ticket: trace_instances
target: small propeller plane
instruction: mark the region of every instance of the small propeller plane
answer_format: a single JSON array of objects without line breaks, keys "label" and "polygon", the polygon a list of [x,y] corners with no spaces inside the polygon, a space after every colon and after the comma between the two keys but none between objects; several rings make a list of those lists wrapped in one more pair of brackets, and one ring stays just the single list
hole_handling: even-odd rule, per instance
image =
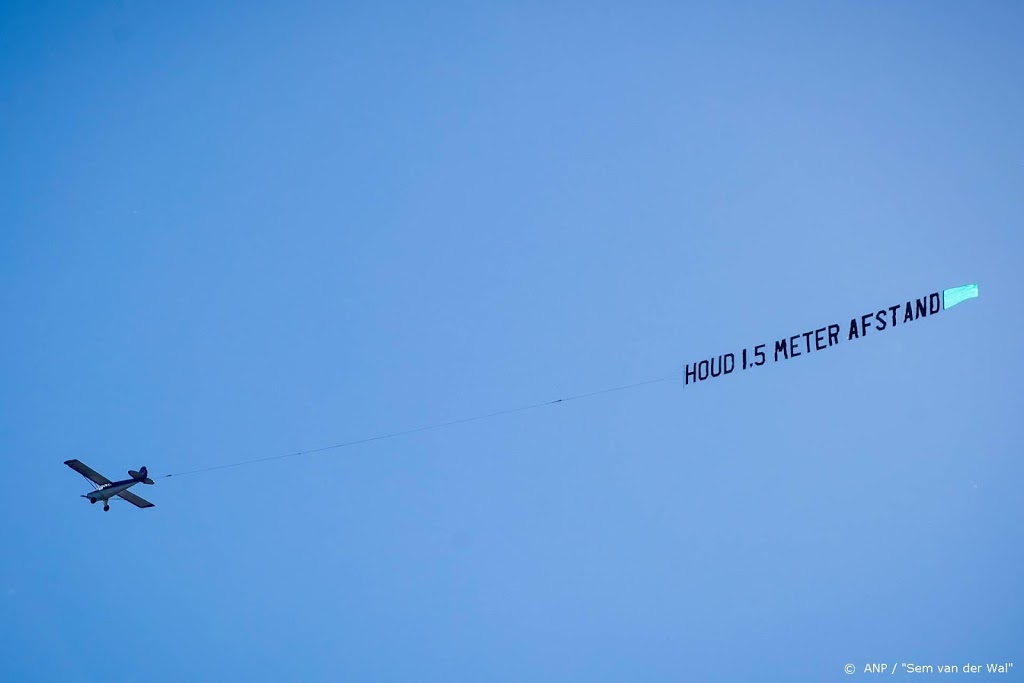
[{"label": "small propeller plane", "polygon": [[113,496],[118,496],[140,508],[154,507],[154,504],[132,493],[128,489],[136,484],[141,483],[151,485],[155,483],[148,475],[147,467],[143,466],[139,471],[128,470],[128,475],[132,478],[113,482],[95,471],[77,459],[73,459],[63,462],[94,484],[95,490],[82,496],[94,504],[98,501],[104,501],[104,511],[109,511],[109,501]]}]

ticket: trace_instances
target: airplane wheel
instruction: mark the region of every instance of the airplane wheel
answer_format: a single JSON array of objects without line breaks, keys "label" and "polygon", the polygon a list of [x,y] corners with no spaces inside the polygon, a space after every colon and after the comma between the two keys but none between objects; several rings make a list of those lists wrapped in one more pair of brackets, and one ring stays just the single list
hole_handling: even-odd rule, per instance
[{"label": "airplane wheel", "polygon": [[106,513],[107,510],[108,512],[110,508],[109,505],[105,505],[103,509]]},{"label": "airplane wheel", "polygon": [[94,504],[96,503],[96,499],[90,499],[90,503],[92,504]]}]

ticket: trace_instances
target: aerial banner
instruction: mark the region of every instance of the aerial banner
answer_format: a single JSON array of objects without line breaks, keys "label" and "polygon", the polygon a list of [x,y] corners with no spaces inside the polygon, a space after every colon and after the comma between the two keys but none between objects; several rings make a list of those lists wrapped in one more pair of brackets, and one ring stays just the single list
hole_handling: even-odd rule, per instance
[{"label": "aerial banner", "polygon": [[[840,343],[864,337],[935,314],[978,296],[978,284],[972,284],[933,292],[921,298],[903,302],[844,321],[836,322],[766,343],[723,354],[686,365],[685,376],[686,384],[699,382],[755,367],[825,350]],[[665,376],[506,409],[355,439],[307,450],[203,467],[164,475],[160,478],[194,474],[314,454],[422,432],[554,405],[652,384],[677,378],[678,372]]]},{"label": "aerial banner", "polygon": [[978,284],[970,284],[931,293],[921,298],[904,302],[850,319],[849,323],[841,322],[834,323],[762,344],[723,354],[686,365],[685,374],[685,384],[694,383],[763,365],[770,361],[777,362],[828,349],[844,340],[851,341],[929,316],[937,314],[967,300],[979,297]]}]

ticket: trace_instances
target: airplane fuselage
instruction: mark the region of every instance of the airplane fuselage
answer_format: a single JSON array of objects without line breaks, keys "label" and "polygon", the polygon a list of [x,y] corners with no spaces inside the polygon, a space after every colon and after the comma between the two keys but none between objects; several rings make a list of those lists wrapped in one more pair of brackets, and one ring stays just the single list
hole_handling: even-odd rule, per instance
[{"label": "airplane fuselage", "polygon": [[91,501],[89,502],[103,501],[107,501],[111,498],[139,483],[137,479],[128,479],[101,485],[95,490],[87,494],[81,495]]}]

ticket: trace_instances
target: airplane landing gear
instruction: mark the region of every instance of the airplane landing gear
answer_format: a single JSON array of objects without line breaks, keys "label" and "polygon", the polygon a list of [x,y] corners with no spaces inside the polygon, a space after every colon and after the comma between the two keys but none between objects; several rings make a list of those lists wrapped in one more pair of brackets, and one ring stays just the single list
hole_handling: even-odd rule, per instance
[{"label": "airplane landing gear", "polygon": [[104,504],[103,510],[106,512],[107,510],[108,512],[110,508],[109,504]]},{"label": "airplane landing gear", "polygon": [[90,498],[89,500],[91,504],[95,504],[96,503],[96,499],[94,498]]}]

